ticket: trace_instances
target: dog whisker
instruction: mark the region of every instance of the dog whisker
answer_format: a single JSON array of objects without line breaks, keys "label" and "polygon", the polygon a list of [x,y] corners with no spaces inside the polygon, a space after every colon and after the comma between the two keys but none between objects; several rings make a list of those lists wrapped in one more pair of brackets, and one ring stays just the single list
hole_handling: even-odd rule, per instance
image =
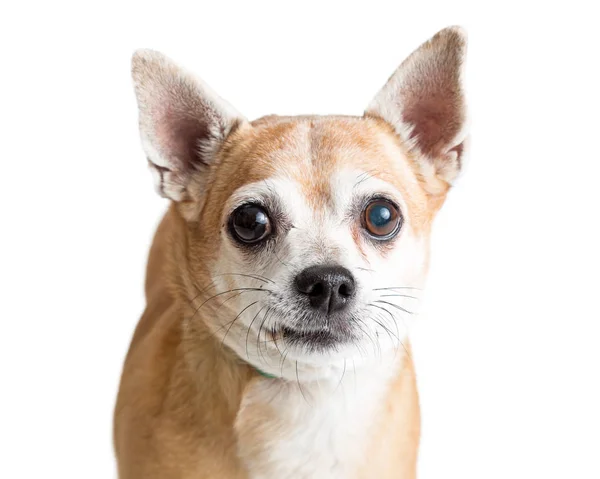
[{"label": "dog whisker", "polygon": [[[258,288],[242,287],[244,288],[236,288],[218,293],[210,297],[194,310],[194,312],[190,318],[185,322],[184,330],[188,332],[193,325],[195,317],[198,315],[203,306],[212,300],[223,295],[234,292],[238,292],[238,294],[232,296],[221,303],[216,309],[217,311],[227,302],[244,293],[253,291],[258,292],[264,292],[271,293],[270,289]],[[235,319],[233,321],[226,323],[217,329],[211,336],[215,336],[220,330],[229,325],[230,330]],[[194,308],[193,304],[201,292],[189,301],[191,307]],[[193,286],[197,289],[200,289],[195,285]]]},{"label": "dog whisker", "polygon": [[246,348],[246,355],[249,360],[250,360],[249,350],[248,349],[248,345],[249,335],[252,328],[252,326],[254,322],[258,317],[261,311],[267,307],[263,305],[263,307],[259,309],[255,316],[254,316],[247,329],[246,338],[246,344],[245,342]]},{"label": "dog whisker", "polygon": [[231,323],[224,336],[222,340],[221,345],[223,347],[227,336],[233,326],[233,325],[245,311],[254,305],[258,303],[259,303],[259,301],[255,301],[244,308],[242,310],[234,319]]},{"label": "dog whisker", "polygon": [[390,336],[390,339],[392,339],[392,337],[396,339],[396,341],[400,341],[400,338],[396,335],[386,326],[380,321],[376,319],[373,317],[372,319],[383,329],[387,332],[386,333]]},{"label": "dog whisker", "polygon": [[360,270],[372,273],[373,273],[377,272],[373,269],[361,267],[356,267],[357,270]]},{"label": "dog whisker", "polygon": [[[394,323],[395,323],[395,316],[388,310],[384,307],[379,306],[369,302],[368,306],[374,307],[384,311],[389,315]],[[405,352],[411,360],[412,362],[412,357],[410,353],[404,344],[400,339],[399,341],[400,345],[402,346]]]},{"label": "dog whisker", "polygon": [[286,348],[283,355],[282,356],[280,368],[281,376],[283,376],[283,369],[285,365],[285,361],[289,352],[289,350],[286,346]]},{"label": "dog whisker", "polygon": [[380,300],[376,300],[373,302],[386,304],[404,312],[412,315],[416,313],[410,311],[395,304],[387,301]]},{"label": "dog whisker", "polygon": [[[264,354],[262,353],[262,349],[260,346],[260,338],[261,332],[267,319],[268,315],[271,310],[270,306],[265,313],[263,317],[263,319],[260,325],[258,330],[257,341],[257,349],[259,354],[265,363],[269,363],[268,362],[265,358]],[[266,331],[265,333],[265,342],[267,338],[266,335]]]},{"label": "dog whisker", "polygon": [[396,287],[374,288],[371,290],[373,291],[395,290],[400,290],[409,289],[421,291],[423,290],[421,288],[406,286],[398,286]]},{"label": "dog whisker", "polygon": [[[373,345],[374,349],[374,351],[380,358],[381,356],[381,348],[378,338],[377,340],[373,339],[371,335],[366,331],[367,326],[363,320],[357,317],[355,319],[359,328],[366,337],[370,340]],[[361,327],[360,324],[364,324],[365,328]]]},{"label": "dog whisker", "polygon": [[235,273],[221,273],[214,276],[238,276],[250,278],[255,279],[267,283],[275,284],[275,282],[268,278],[264,276],[255,274]]},{"label": "dog whisker", "polygon": [[[400,345],[404,346],[400,337],[400,333],[398,327],[397,321],[395,320],[394,316],[390,314],[389,322],[393,324],[396,331],[395,335],[391,333],[385,325],[386,322],[388,322],[388,319],[380,313],[376,313],[378,318],[380,318],[382,322],[381,327],[385,329],[388,335],[392,341],[392,336],[396,339],[397,343],[394,343],[394,360],[398,353],[398,346]],[[406,352],[406,348],[405,349]]]},{"label": "dog whisker", "polygon": [[338,388],[341,386],[343,379],[345,375],[346,369],[346,363],[347,361],[345,357],[344,360],[344,365],[342,374],[340,379],[334,391],[335,392],[337,392]]},{"label": "dog whisker", "polygon": [[235,288],[215,294],[203,302],[195,311],[194,315],[207,303],[215,298],[231,292],[244,291],[249,291],[262,292],[273,293],[270,290],[261,288],[241,287],[239,288]]},{"label": "dog whisker", "polygon": [[273,254],[278,261],[290,271],[292,271],[292,270],[289,264],[285,263],[279,256],[276,251],[273,251]]},{"label": "dog whisker", "polygon": [[355,184],[352,189],[355,189],[362,183],[373,177],[374,175],[377,171],[376,169],[371,169],[359,175]]},{"label": "dog whisker", "polygon": [[[222,302],[219,305],[214,312],[217,312],[223,307],[225,303],[249,291],[242,291],[233,295]],[[232,323],[234,320],[226,323],[222,325],[212,333],[211,332],[211,337],[216,337],[217,333]],[[189,320],[185,322],[185,330],[188,331],[192,324],[196,313],[189,319]]]},{"label": "dog whisker", "polygon": [[296,373],[296,377],[298,386],[301,393],[306,403],[310,405],[310,404],[305,395],[302,387],[300,382],[298,368],[298,361],[296,361],[296,368],[295,366]]},{"label": "dog whisker", "polygon": [[402,297],[416,300],[420,300],[421,299],[415,296],[403,294],[385,294],[379,296],[380,298],[389,297]]},{"label": "dog whisker", "polygon": [[281,357],[282,353],[277,342],[278,337],[277,332],[274,330],[272,330],[272,331],[273,342],[275,346]]}]

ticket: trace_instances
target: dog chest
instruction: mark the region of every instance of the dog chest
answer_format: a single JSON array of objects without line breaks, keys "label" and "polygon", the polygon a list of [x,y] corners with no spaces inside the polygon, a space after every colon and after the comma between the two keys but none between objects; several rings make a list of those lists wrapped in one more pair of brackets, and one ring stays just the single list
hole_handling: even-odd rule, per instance
[{"label": "dog chest", "polygon": [[391,375],[391,368],[380,368],[376,370],[346,373],[342,380],[335,383],[319,384],[301,384],[274,379],[261,378],[251,385],[243,400],[236,424],[240,457],[248,469],[250,479],[269,478],[312,478],[351,479],[358,468],[367,460],[366,450],[376,417],[380,413]]}]

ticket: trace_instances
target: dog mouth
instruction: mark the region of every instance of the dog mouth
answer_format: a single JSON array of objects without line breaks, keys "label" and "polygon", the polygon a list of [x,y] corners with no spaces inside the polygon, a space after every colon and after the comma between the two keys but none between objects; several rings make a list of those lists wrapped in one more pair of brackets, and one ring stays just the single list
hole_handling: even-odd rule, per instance
[{"label": "dog mouth", "polygon": [[279,330],[280,335],[287,344],[308,347],[312,349],[321,350],[331,348],[346,342],[351,339],[351,333],[348,327],[334,327],[315,329],[302,329],[286,326],[282,326]]}]

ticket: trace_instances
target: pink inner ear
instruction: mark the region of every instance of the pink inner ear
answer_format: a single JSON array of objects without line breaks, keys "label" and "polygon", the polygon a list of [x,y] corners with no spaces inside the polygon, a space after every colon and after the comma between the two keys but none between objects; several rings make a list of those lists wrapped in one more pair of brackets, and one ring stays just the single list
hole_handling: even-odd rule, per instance
[{"label": "pink inner ear", "polygon": [[408,100],[403,113],[403,120],[414,127],[410,138],[416,140],[419,149],[426,155],[433,158],[442,156],[452,149],[460,156],[463,148],[451,144],[460,132],[464,118],[460,97],[460,93],[453,90],[449,84],[435,92],[428,92],[426,88],[414,98]]},{"label": "pink inner ear", "polygon": [[177,161],[177,164],[172,165],[175,170],[181,172],[187,172],[207,163],[201,156],[198,146],[198,142],[209,134],[208,126],[204,123],[193,117],[169,108],[161,117],[156,126],[156,137],[163,150],[172,161]]}]

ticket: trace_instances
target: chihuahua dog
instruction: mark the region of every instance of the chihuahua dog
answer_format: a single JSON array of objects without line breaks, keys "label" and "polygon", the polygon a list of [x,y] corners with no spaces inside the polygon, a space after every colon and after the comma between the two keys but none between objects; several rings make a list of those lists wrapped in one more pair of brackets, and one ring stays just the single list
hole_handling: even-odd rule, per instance
[{"label": "chihuahua dog", "polygon": [[148,304],[135,332],[125,363],[115,411],[114,439],[120,479],[415,478],[420,424],[418,398],[407,333],[427,273],[431,225],[464,161],[467,137],[465,97],[462,82],[466,37],[462,29],[453,27],[440,31],[405,60],[359,117],[332,116],[266,117],[250,122],[206,85],[157,52],[144,50],[134,53],[132,67],[143,147],[159,193],[171,201],[150,248],[145,291]]}]

